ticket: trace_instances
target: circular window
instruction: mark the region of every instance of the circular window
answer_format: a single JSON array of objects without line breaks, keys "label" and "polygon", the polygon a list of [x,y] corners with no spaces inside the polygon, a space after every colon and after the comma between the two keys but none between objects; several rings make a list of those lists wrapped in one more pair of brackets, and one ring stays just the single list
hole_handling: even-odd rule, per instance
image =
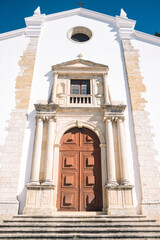
[{"label": "circular window", "polygon": [[75,42],[85,42],[89,40],[92,36],[92,32],[87,28],[80,26],[76,27],[75,27],[69,30],[67,35],[69,36],[67,37]]}]

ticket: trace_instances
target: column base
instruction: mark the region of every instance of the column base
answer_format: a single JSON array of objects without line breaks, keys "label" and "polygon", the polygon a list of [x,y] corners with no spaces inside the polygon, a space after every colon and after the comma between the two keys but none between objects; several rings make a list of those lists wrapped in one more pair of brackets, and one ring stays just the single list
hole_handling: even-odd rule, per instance
[{"label": "column base", "polygon": [[129,186],[131,185],[129,180],[123,179],[122,181],[121,179],[120,185],[121,185],[124,186],[122,185]]},{"label": "column base", "polygon": [[116,186],[106,186],[107,207],[107,214],[110,215],[134,215],[136,214],[136,210],[133,206],[133,201],[132,190],[133,186],[129,185],[129,186],[118,185]]},{"label": "column base", "polygon": [[118,184],[115,180],[113,181],[109,181],[111,180],[107,181],[106,188],[111,187],[118,186]]},{"label": "column base", "polygon": [[31,181],[30,184],[29,182],[27,186],[39,186],[40,185],[39,181]]},{"label": "column base", "polygon": [[34,185],[28,184],[27,187],[27,191],[26,204],[24,209],[23,214],[27,214],[38,215],[36,214],[43,215],[47,215],[53,214],[54,211],[53,206],[53,193],[55,186],[53,185]]},{"label": "column base", "polygon": [[54,186],[53,182],[50,180],[46,180],[40,184],[43,186]]}]

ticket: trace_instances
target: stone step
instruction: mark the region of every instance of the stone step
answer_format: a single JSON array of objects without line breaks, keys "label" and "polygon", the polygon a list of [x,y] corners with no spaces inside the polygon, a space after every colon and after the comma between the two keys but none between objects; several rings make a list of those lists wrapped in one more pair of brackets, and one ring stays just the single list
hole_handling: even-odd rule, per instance
[{"label": "stone step", "polygon": [[78,217],[73,216],[71,217],[67,216],[63,215],[65,216],[48,216],[44,217],[36,216],[33,217],[29,216],[20,217],[18,216],[14,216],[13,219],[8,220],[4,220],[4,222],[157,222],[153,219],[148,219],[145,217],[126,217],[118,216],[114,217],[108,216],[96,216],[88,217],[90,216],[83,217],[78,216]]},{"label": "stone step", "polygon": [[129,240],[133,239],[138,240],[142,239],[147,240],[160,239],[160,223],[158,223],[154,220],[148,219],[144,216],[120,216],[92,215],[86,215],[82,216],[76,215],[71,216],[64,214],[63,215],[53,216],[15,216],[9,220],[5,220],[0,226],[0,239],[53,239],[96,239],[94,240],[103,239],[124,239]]},{"label": "stone step", "polygon": [[86,225],[89,227],[138,227],[160,227],[160,223],[153,222],[130,222],[126,223],[118,222],[108,222],[110,223],[102,222],[64,222],[28,222],[5,222],[2,224],[0,224],[0,227],[38,227],[76,227],[86,227]]},{"label": "stone step", "polygon": [[78,220],[80,221],[74,220],[64,220],[66,219],[60,220],[53,220],[55,219],[49,220],[44,220],[38,219],[35,221],[30,220],[26,220],[20,221],[22,220],[17,221],[5,220],[4,223],[18,223],[16,224],[21,223],[62,223],[60,222],[71,224],[71,223],[75,223],[79,224],[83,223],[87,224],[88,223],[109,223],[107,224],[115,223],[119,224],[120,223],[126,224],[131,223],[129,224],[142,223],[155,223],[155,221],[145,220],[137,220],[131,221],[127,220],[129,221],[121,220],[123,221],[117,220],[92,220],[94,219],[89,220],[85,221],[87,220]]},{"label": "stone step", "polygon": [[122,233],[135,233],[139,232],[144,233],[148,233],[152,232],[156,233],[160,233],[160,227],[149,227],[145,228],[141,227],[137,228],[133,227],[116,227],[112,228],[108,227],[89,227],[88,225],[85,227],[76,227],[72,228],[68,227],[63,228],[61,227],[25,227],[21,228],[17,227],[13,228],[14,227],[4,227],[0,229],[0,234],[3,233],[31,233],[29,232],[38,233],[80,233]]},{"label": "stone step", "polygon": [[15,218],[30,218],[34,219],[39,218],[48,218],[46,219],[51,218],[108,218],[106,219],[110,218],[114,219],[119,218],[121,219],[122,218],[134,219],[134,218],[138,219],[136,218],[146,218],[146,216],[142,215],[112,215],[100,214],[96,215],[92,213],[93,214],[87,213],[89,214],[84,213],[80,212],[81,213],[77,215],[77,213],[73,212],[73,215],[70,211],[70,213],[57,214],[57,212],[54,216],[52,215],[33,215],[35,216],[31,215],[17,215],[12,217]]},{"label": "stone step", "polygon": [[31,232],[33,233],[26,233],[20,234],[22,233],[17,234],[11,233],[13,234],[2,234],[0,235],[0,239],[23,239],[129,239],[127,240],[136,239],[143,239],[147,240],[152,239],[160,239],[160,234],[158,233],[106,233],[101,234],[94,233],[90,234],[86,233],[71,233],[67,234],[61,233],[62,234],[44,233],[35,233]]}]

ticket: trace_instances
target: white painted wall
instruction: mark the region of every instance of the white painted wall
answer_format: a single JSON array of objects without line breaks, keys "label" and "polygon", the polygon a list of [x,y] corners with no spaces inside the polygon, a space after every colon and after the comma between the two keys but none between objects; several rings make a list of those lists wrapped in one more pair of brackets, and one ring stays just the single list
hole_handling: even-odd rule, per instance
[{"label": "white painted wall", "polygon": [[150,125],[152,130],[153,135],[154,149],[158,151],[157,152],[156,160],[160,162],[160,110],[159,112],[160,106],[160,44],[158,47],[158,45],[140,40],[132,40],[132,43],[135,48],[139,50],[139,54],[140,56],[139,58],[140,62],[139,62],[141,74],[143,78],[143,82],[146,87],[146,91],[142,96],[146,99],[147,103],[145,105],[145,109],[150,113],[149,117],[150,121]]},{"label": "white painted wall", "polygon": [[0,108],[1,112],[0,117],[0,146],[4,144],[5,143],[5,139],[7,135],[7,131],[5,129],[7,126],[7,122],[6,122],[10,117],[11,110],[15,107],[15,80],[18,75],[20,71],[20,66],[19,68],[18,62],[23,54],[24,49],[25,50],[28,43],[28,39],[23,35],[24,36],[20,36],[3,40],[0,41]]}]

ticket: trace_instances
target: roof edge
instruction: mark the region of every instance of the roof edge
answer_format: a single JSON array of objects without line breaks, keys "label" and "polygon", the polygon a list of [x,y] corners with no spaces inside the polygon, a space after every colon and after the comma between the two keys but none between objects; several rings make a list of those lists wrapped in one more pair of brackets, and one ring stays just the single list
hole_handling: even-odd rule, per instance
[{"label": "roof edge", "polygon": [[26,30],[26,28],[20,28],[22,29],[15,30],[0,34],[0,40],[3,40],[9,38],[18,37],[16,36],[24,35]]},{"label": "roof edge", "polygon": [[97,12],[83,8],[75,8],[77,9],[69,10],[61,12],[48,15],[45,16],[45,21],[48,21],[60,18],[64,18],[64,17],[76,15],[76,14],[84,16],[83,15],[90,17],[94,17],[95,19],[108,21],[116,23],[115,22],[115,17],[110,16],[102,13]]},{"label": "roof edge", "polygon": [[[77,14],[83,16],[91,17],[95,19],[103,21],[107,21],[115,23],[117,26],[117,19],[120,20],[122,20],[123,23],[130,24],[134,24],[135,21],[127,18],[127,19],[122,18],[119,16],[114,17],[107,15],[106,14],[97,12],[83,8],[76,8],[74,9],[65,11],[51,14],[49,15],[42,14],[36,18],[32,16],[24,19],[32,23],[32,19],[33,20],[35,24],[35,19],[36,21],[40,19],[42,16],[41,23],[43,26],[43,21],[48,21],[60,18],[63,18],[68,16],[72,16]],[[132,29],[133,30],[132,39],[135,37],[136,37],[142,40],[146,40],[151,42],[152,43],[160,44],[160,38],[150,34],[139,31]],[[0,41],[9,38],[18,37],[16,36],[26,35],[26,32],[28,28],[26,27],[27,28],[22,28],[20,29],[7,32],[3,33],[0,34]]]},{"label": "roof edge", "polygon": [[160,44],[160,37],[159,37],[146,33],[135,30],[134,33],[134,35],[138,38],[143,39],[141,40],[146,40],[151,41],[151,42]]}]

